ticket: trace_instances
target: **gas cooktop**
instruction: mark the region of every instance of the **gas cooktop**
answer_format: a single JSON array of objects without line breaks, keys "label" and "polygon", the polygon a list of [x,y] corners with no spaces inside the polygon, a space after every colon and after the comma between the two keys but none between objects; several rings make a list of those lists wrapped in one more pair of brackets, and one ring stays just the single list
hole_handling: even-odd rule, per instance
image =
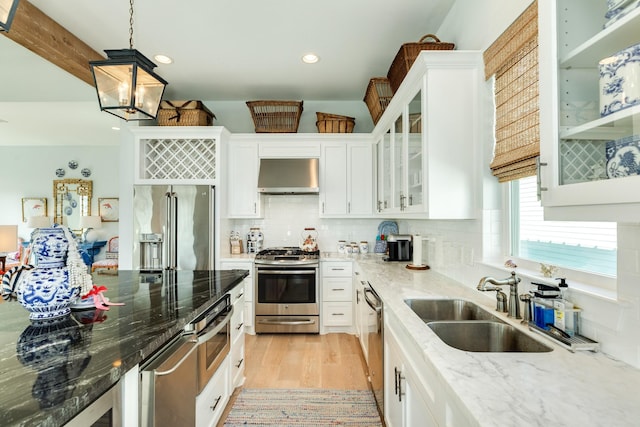
[{"label": "gas cooktop", "polygon": [[275,248],[267,248],[258,252],[255,257],[255,262],[261,264],[295,265],[306,264],[318,264],[320,251],[307,252],[297,247],[277,247]]}]

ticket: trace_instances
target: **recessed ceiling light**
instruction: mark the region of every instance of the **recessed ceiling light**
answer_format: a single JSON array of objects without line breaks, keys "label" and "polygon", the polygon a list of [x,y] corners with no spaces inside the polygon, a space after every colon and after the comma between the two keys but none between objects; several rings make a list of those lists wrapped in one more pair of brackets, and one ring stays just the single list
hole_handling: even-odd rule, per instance
[{"label": "recessed ceiling light", "polygon": [[112,126],[111,129],[115,131],[119,131],[120,129],[120,127],[116,126]]},{"label": "recessed ceiling light", "polygon": [[302,61],[306,63],[311,64],[315,63],[319,61],[319,57],[316,54],[312,53],[307,53],[309,54],[305,54],[302,58]]},{"label": "recessed ceiling light", "polygon": [[154,56],[154,59],[158,62],[164,64],[170,64],[173,62],[172,58],[162,54],[158,54]]}]

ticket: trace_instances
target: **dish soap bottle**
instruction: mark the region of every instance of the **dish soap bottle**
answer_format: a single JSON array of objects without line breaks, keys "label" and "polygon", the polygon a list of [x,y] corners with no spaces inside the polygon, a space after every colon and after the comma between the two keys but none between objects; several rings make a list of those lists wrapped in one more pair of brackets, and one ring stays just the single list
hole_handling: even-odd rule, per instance
[{"label": "dish soap bottle", "polygon": [[558,286],[560,289],[560,298],[553,301],[554,311],[554,326],[559,329],[565,331],[569,336],[573,336],[575,331],[574,322],[574,313],[573,311],[574,305],[565,299],[564,291],[568,286],[565,278],[559,278],[560,282]]}]

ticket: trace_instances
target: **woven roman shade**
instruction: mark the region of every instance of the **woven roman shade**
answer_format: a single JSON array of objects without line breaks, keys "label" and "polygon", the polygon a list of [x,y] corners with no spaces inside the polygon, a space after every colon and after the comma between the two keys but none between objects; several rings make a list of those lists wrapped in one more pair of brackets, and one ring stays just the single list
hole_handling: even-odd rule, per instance
[{"label": "woven roman shade", "polygon": [[536,160],[540,153],[538,69],[538,39],[537,0],[526,9],[484,53],[485,71],[486,80],[495,75],[495,90],[496,120],[494,157],[490,167],[500,182],[505,182],[536,174]]}]

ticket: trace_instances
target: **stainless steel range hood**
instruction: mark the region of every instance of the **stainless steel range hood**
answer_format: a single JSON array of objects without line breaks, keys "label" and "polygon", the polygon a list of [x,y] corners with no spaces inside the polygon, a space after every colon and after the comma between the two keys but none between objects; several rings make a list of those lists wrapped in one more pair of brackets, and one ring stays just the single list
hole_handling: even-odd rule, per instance
[{"label": "stainless steel range hood", "polygon": [[285,159],[261,159],[258,180],[258,192],[268,194],[315,194],[319,193],[319,185],[318,158],[287,158]]}]

